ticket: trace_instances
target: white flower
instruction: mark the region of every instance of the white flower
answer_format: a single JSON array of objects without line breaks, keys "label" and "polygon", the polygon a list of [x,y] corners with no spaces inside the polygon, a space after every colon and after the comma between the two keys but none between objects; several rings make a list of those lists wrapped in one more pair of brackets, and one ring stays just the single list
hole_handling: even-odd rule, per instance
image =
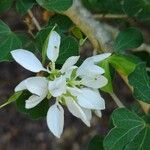
[{"label": "white flower", "polygon": [[71,113],[76,117],[80,119],[90,128],[90,122],[92,118],[92,111],[94,111],[97,116],[101,117],[101,110],[105,109],[105,102],[99,93],[98,89],[106,85],[108,80],[102,75],[105,72],[104,69],[96,65],[99,62],[105,59],[110,56],[110,53],[103,54],[90,57],[85,60],[79,68],[75,66],[80,56],[72,56],[67,59],[60,70],[55,69],[55,63],[59,55],[59,51],[61,40],[60,36],[56,31],[51,31],[47,40],[47,48],[46,52],[47,56],[51,62],[48,66],[48,69],[44,68],[42,64],[33,53],[26,50],[20,49],[15,50],[11,52],[12,55],[16,62],[17,62],[25,68],[33,72],[37,73],[41,71],[47,72],[45,77],[31,77],[24,80],[16,86],[15,91],[28,90],[32,94],[25,102],[25,108],[28,109],[32,108],[39,104],[45,98],[49,99],[52,95],[56,99],[56,103],[50,107],[47,113],[47,124],[49,129],[55,136],[59,138],[63,132],[64,122],[64,111],[61,105],[65,105]]}]

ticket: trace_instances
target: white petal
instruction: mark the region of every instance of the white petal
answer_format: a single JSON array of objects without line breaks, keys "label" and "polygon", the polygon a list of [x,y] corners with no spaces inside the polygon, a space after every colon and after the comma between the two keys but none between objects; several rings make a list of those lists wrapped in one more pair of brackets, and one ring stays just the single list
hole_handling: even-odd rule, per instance
[{"label": "white petal", "polygon": [[97,115],[100,119],[102,116],[101,110],[95,110],[96,117]]},{"label": "white petal", "polygon": [[34,107],[40,103],[44,98],[42,97],[40,97],[36,95],[31,95],[33,96],[30,96],[28,100],[25,101],[25,107],[26,109],[30,109]]},{"label": "white petal", "polygon": [[[71,67],[66,71],[64,76],[69,79],[70,79],[71,76],[73,71],[74,70],[78,68],[77,66],[73,66]],[[75,76],[76,78],[76,75]]]},{"label": "white petal", "polygon": [[26,89],[25,80],[28,80],[26,79],[24,80],[18,84],[15,88],[15,92],[21,91]]},{"label": "white petal", "polygon": [[89,128],[90,126],[90,122],[89,118],[87,118],[86,114],[84,112],[78,104],[70,97],[66,97],[65,100],[68,110],[76,117],[81,119]]},{"label": "white petal", "polygon": [[105,72],[104,69],[96,65],[92,64],[88,63],[90,64],[86,63],[85,65],[81,65],[78,69],[77,71],[77,75],[81,77],[88,76],[88,77],[95,76],[101,74],[103,74]]},{"label": "white petal", "polygon": [[60,71],[62,72],[60,73],[65,73],[69,68],[76,64],[79,58],[79,56],[72,56],[68,58],[63,65]]},{"label": "white petal", "polygon": [[67,87],[67,90],[71,95],[76,96],[80,94],[82,94],[82,92],[79,88],[73,87]]},{"label": "white petal", "polygon": [[49,85],[48,86],[49,92],[50,92],[52,96],[57,97],[63,94],[64,93],[66,93],[66,78],[63,76],[59,76],[61,77],[57,78],[53,81],[49,81]]},{"label": "white petal", "polygon": [[90,109],[105,109],[105,103],[104,99],[100,96],[100,94],[98,90],[93,90],[88,88],[85,88],[81,89],[82,93],[78,95],[76,95],[77,97],[77,101],[79,105],[85,108]]},{"label": "white petal", "polygon": [[91,58],[93,59],[94,63],[97,63],[107,58],[112,54],[110,53],[105,53],[101,54],[90,57]]},{"label": "white petal", "polygon": [[95,77],[83,77],[81,81],[82,84],[88,87],[95,88],[93,89],[98,89],[104,87],[108,82],[107,78],[103,77],[105,76],[100,75],[94,78]]},{"label": "white petal", "polygon": [[15,60],[15,61],[21,65],[28,70],[29,70],[33,72],[47,71],[42,65],[41,63],[32,52],[25,50],[22,49],[19,49],[11,51],[12,56]]},{"label": "white petal", "polygon": [[57,103],[53,105],[49,108],[47,115],[47,124],[50,130],[56,137],[60,138],[61,134],[62,134],[64,125],[64,111],[62,107],[62,106]]},{"label": "white petal", "polygon": [[59,53],[60,42],[61,38],[59,34],[57,32],[53,31],[50,33],[50,34],[48,42],[47,53],[47,57],[53,62],[55,62],[57,60]]},{"label": "white petal", "polygon": [[25,80],[26,87],[30,92],[40,96],[46,96],[48,91],[48,82],[46,78],[44,77],[31,77]]},{"label": "white petal", "polygon": [[91,121],[92,117],[92,113],[90,109],[87,109],[82,107],[82,109],[84,112],[88,120]]}]

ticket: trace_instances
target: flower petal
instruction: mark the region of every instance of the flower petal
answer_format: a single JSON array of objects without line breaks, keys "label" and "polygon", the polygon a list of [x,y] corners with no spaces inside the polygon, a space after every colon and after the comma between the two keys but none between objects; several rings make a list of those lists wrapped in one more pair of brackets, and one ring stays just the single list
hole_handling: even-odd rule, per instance
[{"label": "flower petal", "polygon": [[97,63],[107,58],[112,54],[110,53],[105,53],[97,55],[96,55],[89,58],[93,59],[93,62],[96,63]]},{"label": "flower petal", "polygon": [[12,56],[15,60],[15,61],[24,67],[24,68],[33,72],[47,71],[42,65],[41,63],[32,52],[26,50],[20,49],[15,50],[11,51]]},{"label": "flower petal", "polygon": [[81,119],[89,128],[90,126],[90,122],[89,117],[88,119],[86,115],[80,106],[70,97],[66,97],[65,100],[68,110],[76,117]]},{"label": "flower petal", "polygon": [[79,56],[72,56],[68,58],[63,65],[60,71],[62,72],[60,73],[64,73],[70,68],[77,63],[77,62],[79,58]]},{"label": "flower petal", "polygon": [[104,87],[108,82],[107,78],[103,77],[105,76],[100,75],[94,78],[95,77],[83,77],[81,81],[82,84],[88,87],[95,88],[93,89],[98,89]]},{"label": "flower petal", "polygon": [[66,78],[63,76],[59,76],[61,77],[57,78],[53,81],[49,81],[49,85],[48,86],[49,92],[50,92],[52,96],[57,97],[63,94],[64,93],[66,93]]},{"label": "flower petal", "polygon": [[96,76],[100,74],[103,74],[105,72],[104,69],[96,65],[92,64],[85,64],[87,65],[82,65],[78,68],[77,73],[78,76],[83,77],[87,76],[90,77]]},{"label": "flower petal", "polygon": [[[69,79],[70,79],[72,74],[74,70],[77,70],[78,67],[77,66],[73,66],[71,67],[66,71],[64,76]],[[75,74],[72,76],[76,77],[78,75],[76,75],[76,71],[74,72]]]},{"label": "flower petal", "polygon": [[61,38],[59,34],[57,32],[53,31],[50,33],[50,34],[48,42],[47,53],[47,57],[53,62],[55,62],[57,60],[59,53],[60,42]]},{"label": "flower petal", "polygon": [[27,90],[31,91],[30,92],[39,96],[46,96],[48,91],[48,82],[46,78],[44,77],[31,77],[27,79],[26,78],[25,82]]},{"label": "flower petal", "polygon": [[96,110],[94,111],[96,115],[96,117],[97,115],[100,119],[102,116],[101,110]]},{"label": "flower petal", "polygon": [[90,109],[87,109],[82,107],[82,109],[84,112],[88,120],[91,121],[92,117],[92,113]]},{"label": "flower petal", "polygon": [[27,80],[26,78],[24,81],[23,79],[23,81],[18,84],[15,88],[15,92],[21,91],[26,89],[26,86],[25,81],[26,80]]},{"label": "flower petal", "polygon": [[47,124],[50,130],[56,137],[60,138],[61,135],[63,131],[64,123],[64,111],[62,107],[62,106],[57,103],[56,103],[50,107],[47,114]]},{"label": "flower petal", "polygon": [[79,105],[85,108],[90,109],[98,109],[102,110],[100,109],[105,109],[105,103],[104,99],[100,96],[100,94],[98,90],[94,90],[87,88],[81,88],[83,89],[79,89],[83,92],[80,94],[76,95],[77,97],[77,101]]},{"label": "flower petal", "polygon": [[40,97],[36,95],[31,95],[33,96],[30,96],[28,100],[25,101],[25,107],[26,109],[30,109],[34,107],[40,103],[44,98],[42,97]]}]

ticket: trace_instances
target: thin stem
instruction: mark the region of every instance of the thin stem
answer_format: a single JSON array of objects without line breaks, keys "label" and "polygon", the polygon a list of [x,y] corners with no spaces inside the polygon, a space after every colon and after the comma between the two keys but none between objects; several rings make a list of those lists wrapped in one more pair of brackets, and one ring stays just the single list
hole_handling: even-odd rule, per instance
[{"label": "thin stem", "polygon": [[93,18],[98,19],[104,19],[102,18],[107,19],[125,19],[129,17],[127,15],[117,14],[95,14],[94,13]]},{"label": "thin stem", "polygon": [[34,16],[31,10],[28,10],[28,13],[32,20],[39,32],[41,30],[41,26],[40,25],[36,18]]},{"label": "thin stem", "polygon": [[126,107],[124,105],[120,100],[115,93],[110,93],[110,95],[119,108],[121,108]]}]

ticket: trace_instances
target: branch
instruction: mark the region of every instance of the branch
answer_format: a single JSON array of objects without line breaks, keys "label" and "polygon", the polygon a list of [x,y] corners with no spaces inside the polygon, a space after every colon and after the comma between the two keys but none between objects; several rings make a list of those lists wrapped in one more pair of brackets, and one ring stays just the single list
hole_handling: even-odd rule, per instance
[{"label": "branch", "polygon": [[95,19],[125,19],[129,17],[127,15],[119,14],[94,14],[93,17]]},{"label": "branch", "polygon": [[92,44],[94,48],[94,50],[98,51],[98,52],[107,50],[112,51],[112,37],[113,37],[112,35],[114,32],[112,27],[106,24],[100,22],[93,19],[93,15],[86,9],[83,7],[80,0],[74,0],[74,2],[71,8],[69,8],[65,13],[64,11],[64,15],[68,16],[81,30],[88,38]]},{"label": "branch", "polygon": [[32,20],[32,21],[36,27],[39,32],[41,29],[40,25],[36,18],[34,16],[31,10],[28,10],[28,13]]},{"label": "branch", "polygon": [[133,52],[139,52],[144,51],[150,54],[150,45],[143,43],[145,44],[142,44],[139,48],[135,49],[132,49]]},{"label": "branch", "polygon": [[120,100],[115,93],[110,93],[110,95],[119,108],[121,108],[125,107],[121,101]]}]

